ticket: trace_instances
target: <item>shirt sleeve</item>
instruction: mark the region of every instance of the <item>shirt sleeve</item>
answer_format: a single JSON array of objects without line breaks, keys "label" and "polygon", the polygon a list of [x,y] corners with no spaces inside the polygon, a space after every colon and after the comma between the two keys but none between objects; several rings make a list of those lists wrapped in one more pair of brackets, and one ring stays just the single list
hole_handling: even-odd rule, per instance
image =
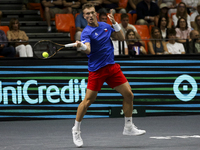
[{"label": "shirt sleeve", "polygon": [[24,31],[20,32],[22,33],[22,40],[27,41],[29,40],[29,38]]},{"label": "shirt sleeve", "polygon": [[89,31],[84,29],[81,34],[81,41],[83,44],[88,43],[90,43],[90,36],[89,38],[90,32]]}]

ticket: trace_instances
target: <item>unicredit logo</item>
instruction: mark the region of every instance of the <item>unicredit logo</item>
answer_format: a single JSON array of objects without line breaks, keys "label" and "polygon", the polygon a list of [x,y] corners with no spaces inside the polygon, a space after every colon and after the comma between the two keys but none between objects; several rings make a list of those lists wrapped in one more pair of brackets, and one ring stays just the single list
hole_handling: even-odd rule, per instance
[{"label": "unicredit logo", "polygon": [[[16,83],[17,87],[18,88],[11,86],[2,87],[2,83],[0,80],[0,103],[7,104],[8,104],[8,99],[9,95],[11,95],[12,103],[17,104],[21,104],[23,99],[24,100],[30,104],[39,104],[43,102],[45,96],[47,100],[47,101],[54,104],[59,102],[62,101],[66,103],[71,103],[79,101],[79,94],[80,94],[82,100],[84,99],[87,85],[85,82],[85,79],[82,79],[79,84],[78,79],[70,79],[68,85],[60,88],[55,85],[46,86],[46,85],[37,86],[39,81],[35,80],[29,80],[24,83],[23,85],[19,79]],[[29,91],[28,89],[32,86],[36,87],[36,97],[38,97],[34,99],[30,97]],[[79,89],[80,89],[81,92],[79,93]]]}]

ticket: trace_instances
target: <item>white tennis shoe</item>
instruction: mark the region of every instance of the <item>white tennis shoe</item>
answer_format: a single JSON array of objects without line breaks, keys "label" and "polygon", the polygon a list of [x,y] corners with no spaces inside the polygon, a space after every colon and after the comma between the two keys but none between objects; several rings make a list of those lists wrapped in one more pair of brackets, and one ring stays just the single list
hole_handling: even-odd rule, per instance
[{"label": "white tennis shoe", "polygon": [[83,141],[81,137],[81,131],[75,131],[72,127],[72,132],[73,140],[74,144],[78,147],[82,147],[83,145]]},{"label": "white tennis shoe", "polygon": [[123,134],[124,135],[138,135],[136,136],[141,135],[142,135],[146,133],[146,131],[145,130],[141,130],[137,128],[133,123],[130,127],[124,127]]}]

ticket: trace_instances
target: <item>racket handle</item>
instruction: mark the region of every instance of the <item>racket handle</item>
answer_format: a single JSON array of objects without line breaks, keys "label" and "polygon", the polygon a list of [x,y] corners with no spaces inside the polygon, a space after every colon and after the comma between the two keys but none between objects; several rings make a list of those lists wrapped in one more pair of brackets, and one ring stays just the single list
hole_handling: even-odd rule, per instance
[{"label": "racket handle", "polygon": [[65,47],[72,47],[76,45],[76,43],[69,43],[71,44],[66,44]]}]

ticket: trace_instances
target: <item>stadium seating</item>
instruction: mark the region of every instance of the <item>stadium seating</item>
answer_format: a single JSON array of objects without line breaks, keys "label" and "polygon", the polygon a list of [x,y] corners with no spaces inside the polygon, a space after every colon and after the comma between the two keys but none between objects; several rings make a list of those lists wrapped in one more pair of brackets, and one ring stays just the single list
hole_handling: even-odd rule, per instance
[{"label": "stadium seating", "polygon": [[41,4],[39,3],[28,3],[27,6],[29,10],[40,10]]},{"label": "stadium seating", "polygon": [[56,14],[55,16],[55,20],[56,28],[58,32],[68,32],[70,33],[70,37],[71,41],[75,41],[75,40],[74,36],[76,31],[75,24],[75,19],[73,15],[74,14]]},{"label": "stadium seating", "polygon": [[9,29],[9,27],[7,26],[0,26],[0,30],[3,30],[5,33],[7,37],[7,32]]},{"label": "stadium seating", "polygon": [[132,24],[135,24],[137,19],[137,14],[133,14],[132,17]]},{"label": "stadium seating", "polygon": [[127,13],[129,17],[129,23],[132,24],[133,24],[133,18],[132,14],[128,13]]},{"label": "stadium seating", "polygon": [[119,0],[119,5],[118,3],[119,8],[126,8],[127,6],[128,0]]},{"label": "stadium seating", "polygon": [[149,40],[147,39],[150,39],[150,35],[148,26],[146,25],[134,25],[137,30],[138,34],[142,37],[140,38],[143,39],[145,44],[145,48],[148,53],[148,45],[147,44]]}]

